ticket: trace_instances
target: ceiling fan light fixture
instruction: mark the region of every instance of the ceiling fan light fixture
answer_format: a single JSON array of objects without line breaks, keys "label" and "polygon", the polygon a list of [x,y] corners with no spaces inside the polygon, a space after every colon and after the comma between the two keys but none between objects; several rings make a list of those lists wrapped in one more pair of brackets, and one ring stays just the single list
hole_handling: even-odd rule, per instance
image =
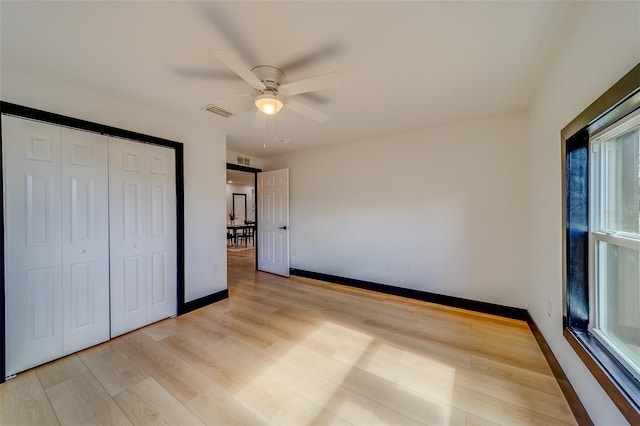
[{"label": "ceiling fan light fixture", "polygon": [[282,108],[284,106],[283,102],[274,95],[270,94],[257,95],[254,102],[256,106],[259,110],[265,114],[269,115],[273,115],[278,113]]}]

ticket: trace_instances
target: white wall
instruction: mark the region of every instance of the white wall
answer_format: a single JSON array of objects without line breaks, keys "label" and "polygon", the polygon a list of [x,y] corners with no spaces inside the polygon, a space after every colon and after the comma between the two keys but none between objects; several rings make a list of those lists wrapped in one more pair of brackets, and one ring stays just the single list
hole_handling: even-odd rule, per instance
[{"label": "white wall", "polygon": [[233,193],[246,194],[247,205],[247,209],[246,216],[247,220],[255,220],[255,207],[254,196],[255,192],[253,186],[249,186],[232,184],[226,184],[227,216],[227,220],[230,214],[233,210]]},{"label": "white wall", "polygon": [[[291,267],[300,269],[523,308],[528,305],[528,229],[529,223],[526,113],[516,113],[511,115],[333,146],[272,159],[265,160],[265,170],[289,167],[290,171],[290,227]],[[409,271],[409,262],[415,262],[416,271]]]},{"label": "white wall", "polygon": [[195,126],[164,113],[144,108],[134,104],[83,88],[76,83],[58,80],[9,63],[8,58],[2,57],[1,86],[2,100],[31,107],[184,143],[185,195],[185,299],[190,301],[227,288],[226,279],[225,215],[226,143],[225,136],[213,127]]},{"label": "white wall", "polygon": [[226,156],[227,162],[233,164],[238,164],[237,157],[250,158],[250,165],[245,167],[250,167],[258,169],[262,169],[264,163],[264,159],[252,156],[245,154],[232,151],[227,151]]},{"label": "white wall", "polygon": [[[615,425],[627,423],[562,336],[562,265],[561,174],[561,129],[640,61],[640,2],[621,3],[607,2],[603,3],[589,3],[582,18],[577,24],[558,61],[541,88],[530,110],[531,208],[531,250],[532,280],[530,288],[530,312],[540,328],[593,420],[597,424]],[[552,301],[553,309],[551,317],[546,314],[548,301]]]}]

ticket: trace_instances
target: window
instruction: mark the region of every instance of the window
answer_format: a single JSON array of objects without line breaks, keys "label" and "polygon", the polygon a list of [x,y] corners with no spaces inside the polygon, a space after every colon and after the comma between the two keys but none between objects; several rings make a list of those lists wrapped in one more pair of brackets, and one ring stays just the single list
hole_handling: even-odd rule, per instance
[{"label": "window", "polygon": [[628,73],[562,130],[563,174],[563,252],[564,336],[605,391],[631,424],[640,424],[640,63]]},{"label": "window", "polygon": [[589,280],[591,293],[595,302],[590,317],[589,330],[633,376],[640,379],[640,160],[640,111],[636,111],[628,118],[614,124],[590,138],[591,168],[589,198],[591,202],[591,217],[589,241],[591,257]]}]

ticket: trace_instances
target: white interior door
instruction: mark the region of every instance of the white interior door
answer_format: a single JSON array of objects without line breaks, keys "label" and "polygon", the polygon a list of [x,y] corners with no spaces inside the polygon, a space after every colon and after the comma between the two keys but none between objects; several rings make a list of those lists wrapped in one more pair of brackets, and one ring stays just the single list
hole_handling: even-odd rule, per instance
[{"label": "white interior door", "polygon": [[147,268],[146,261],[145,233],[146,223],[145,159],[144,144],[118,139],[109,139],[109,202],[110,224],[110,264],[111,286],[111,336],[114,337],[147,324],[147,307],[148,295],[146,283]]},{"label": "white interior door", "polygon": [[53,126],[2,115],[3,144],[4,150],[5,222],[6,362],[6,374],[11,375],[62,356],[63,352],[62,329],[62,265],[61,242],[61,177],[60,154],[60,129]]},{"label": "white interior door", "polygon": [[289,205],[288,201],[289,189],[289,182],[288,169],[258,173],[258,200],[259,206],[257,223],[258,233],[258,270],[289,277],[289,233],[288,229],[289,219]]},{"label": "white interior door", "polygon": [[244,224],[247,219],[246,209],[247,205],[247,194],[242,193],[242,194],[235,193],[231,195],[233,198],[232,200],[233,212],[235,219],[235,224]]},{"label": "white interior door", "polygon": [[176,207],[174,150],[120,139],[109,139],[109,188],[111,279],[111,336],[114,337],[177,313],[177,288]]},{"label": "white interior door", "polygon": [[146,245],[148,254],[147,267],[147,275],[150,292],[149,296],[148,319],[149,323],[169,317],[177,313],[177,228],[176,205],[175,164],[175,150],[159,146],[145,145],[147,166],[146,192],[147,204],[147,238]]},{"label": "white interior door", "polygon": [[62,175],[62,281],[63,321],[63,353],[69,354],[109,339],[109,227],[108,204],[108,142],[106,136],[68,129],[61,129]]}]

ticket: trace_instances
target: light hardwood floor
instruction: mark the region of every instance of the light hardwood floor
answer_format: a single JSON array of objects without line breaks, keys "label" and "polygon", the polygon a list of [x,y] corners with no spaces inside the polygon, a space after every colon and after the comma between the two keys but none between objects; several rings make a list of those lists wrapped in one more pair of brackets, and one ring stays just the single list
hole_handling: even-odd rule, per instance
[{"label": "light hardwood floor", "polygon": [[295,277],[288,279],[253,271],[253,251],[229,253],[229,278],[230,298],[181,317],[165,320],[111,341],[26,372],[0,386],[0,425],[90,424],[208,424],[231,425],[273,424],[289,425],[326,424],[377,425],[388,424],[469,425],[522,424],[555,425],[576,423],[566,402],[526,323]]}]

